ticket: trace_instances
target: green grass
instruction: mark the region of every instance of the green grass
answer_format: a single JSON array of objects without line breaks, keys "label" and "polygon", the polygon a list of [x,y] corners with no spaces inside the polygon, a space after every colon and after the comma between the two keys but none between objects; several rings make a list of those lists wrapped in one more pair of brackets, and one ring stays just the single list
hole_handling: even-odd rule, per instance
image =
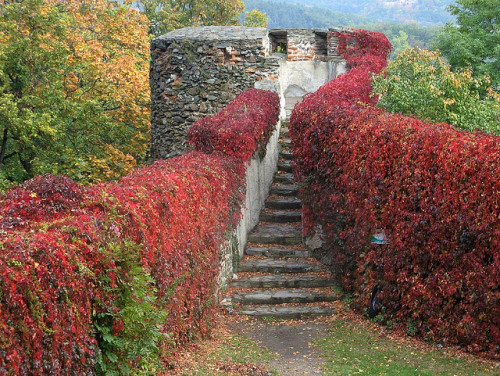
[{"label": "green grass", "polygon": [[448,375],[467,376],[500,375],[500,367],[467,357],[468,360],[447,355],[445,350],[426,350],[408,345],[406,341],[402,343],[385,338],[374,332],[367,324],[352,323],[339,319],[332,323],[327,337],[314,341],[315,345],[322,350],[326,360],[324,376],[343,375],[405,375],[412,376],[419,375],[423,376]]}]

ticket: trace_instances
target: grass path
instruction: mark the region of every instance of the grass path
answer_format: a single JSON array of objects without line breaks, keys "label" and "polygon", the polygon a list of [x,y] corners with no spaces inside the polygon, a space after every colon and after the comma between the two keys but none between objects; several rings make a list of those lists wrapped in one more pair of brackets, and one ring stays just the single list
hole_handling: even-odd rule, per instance
[{"label": "grass path", "polygon": [[331,317],[300,321],[284,321],[240,318],[233,316],[222,316],[212,338],[200,342],[183,352],[174,368],[163,375],[176,376],[274,376],[321,375],[325,376],[348,375],[404,375],[495,376],[500,375],[500,362],[486,361],[465,353],[457,348],[440,348],[396,333],[392,333],[358,315],[348,312],[339,301],[338,314]]}]

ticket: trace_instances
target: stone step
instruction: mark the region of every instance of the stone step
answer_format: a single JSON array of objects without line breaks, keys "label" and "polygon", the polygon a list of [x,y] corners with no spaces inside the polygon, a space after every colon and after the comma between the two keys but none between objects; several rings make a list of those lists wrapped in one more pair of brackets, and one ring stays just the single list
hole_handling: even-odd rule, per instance
[{"label": "stone step", "polygon": [[292,184],[295,182],[294,177],[292,173],[284,173],[282,174],[276,174],[274,177],[274,182],[281,183]]},{"label": "stone step", "polygon": [[249,272],[272,273],[276,274],[295,273],[316,273],[327,270],[321,265],[313,265],[305,261],[297,260],[286,260],[264,259],[244,259],[239,263],[238,272]]},{"label": "stone step", "polygon": [[260,216],[260,220],[265,222],[286,223],[297,222],[301,222],[302,216],[300,211],[288,210],[280,210],[282,211],[266,212],[261,212]]},{"label": "stone step", "polygon": [[287,224],[266,224],[264,225],[257,225],[257,226],[248,237],[249,242],[269,244],[301,244],[302,242],[301,228],[299,227]]},{"label": "stone step", "polygon": [[291,161],[279,161],[278,164],[278,171],[291,172],[292,172],[292,170]]},{"label": "stone step", "polygon": [[301,209],[301,200],[295,197],[280,197],[278,198],[268,198],[265,202],[265,206],[266,208],[275,209]]},{"label": "stone step", "polygon": [[293,153],[291,152],[282,151],[279,155],[280,157],[281,158],[285,160],[292,160],[293,156]]},{"label": "stone step", "polygon": [[309,274],[293,274],[291,275],[254,275],[231,282],[231,286],[235,288],[312,288],[329,287],[334,285],[334,280]]},{"label": "stone step", "polygon": [[244,254],[251,256],[263,256],[275,258],[296,258],[300,257],[302,258],[306,257],[310,257],[310,252],[305,250],[301,250],[290,248],[265,247],[264,247],[247,247]]},{"label": "stone step", "polygon": [[328,291],[321,291],[306,289],[269,289],[267,290],[263,290],[244,292],[237,292],[233,295],[232,300],[234,302],[244,304],[253,304],[251,305],[264,304],[269,305],[274,304],[297,303],[331,302],[332,301],[338,300],[338,296]]},{"label": "stone step", "polygon": [[292,306],[260,305],[259,306],[245,305],[240,310],[235,312],[236,314],[260,317],[272,317],[288,319],[297,319],[309,316],[323,316],[335,314],[336,312],[333,308],[311,305]]},{"label": "stone step", "polygon": [[282,138],[278,141],[283,145],[289,147],[291,146],[291,139],[287,137],[283,138]]},{"label": "stone step", "polygon": [[270,190],[270,194],[272,195],[289,196],[296,196],[298,192],[298,187],[297,185],[289,184],[281,184],[279,185],[273,185]]}]

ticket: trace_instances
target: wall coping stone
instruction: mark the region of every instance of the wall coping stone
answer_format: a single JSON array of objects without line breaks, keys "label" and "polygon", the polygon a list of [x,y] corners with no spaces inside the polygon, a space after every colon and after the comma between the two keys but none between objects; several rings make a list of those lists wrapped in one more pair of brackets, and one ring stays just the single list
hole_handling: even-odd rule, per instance
[{"label": "wall coping stone", "polygon": [[185,39],[207,41],[246,40],[255,40],[264,39],[267,35],[268,31],[266,28],[262,28],[239,26],[202,26],[200,27],[190,27],[174,30],[168,33],[154,39],[153,44],[155,41],[174,40],[181,40]]}]

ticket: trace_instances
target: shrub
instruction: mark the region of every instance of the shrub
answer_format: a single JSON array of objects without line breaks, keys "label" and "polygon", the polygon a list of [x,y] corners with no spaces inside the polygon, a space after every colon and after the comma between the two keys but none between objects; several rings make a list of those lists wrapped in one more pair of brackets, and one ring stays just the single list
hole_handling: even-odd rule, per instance
[{"label": "shrub", "polygon": [[[345,74],[328,83],[295,107],[290,126],[297,174],[304,186],[301,192],[304,204],[304,231],[311,234],[317,222],[321,224],[332,255],[331,262],[335,277],[345,290],[354,295],[354,303],[360,310],[367,305],[373,287],[378,284],[382,290],[378,297],[387,313],[412,334],[434,340],[462,345],[471,351],[482,351],[493,357],[499,357],[500,329],[500,295],[498,290],[500,249],[500,184],[497,178],[500,168],[500,145],[498,136],[458,131],[446,123],[434,124],[410,117],[389,113],[373,106],[376,97],[369,98],[370,83],[357,68],[377,73],[382,68],[378,60],[362,55],[359,64]],[[382,231],[388,240],[386,244],[372,244],[371,237]],[[362,47],[352,53],[345,49],[348,62],[359,56]]]},{"label": "shrub", "polygon": [[379,106],[389,111],[417,117],[426,120],[436,122],[445,122],[456,126],[461,129],[471,131],[479,129],[489,133],[500,134],[500,96],[487,86],[492,84],[488,77],[478,78],[473,77],[470,70],[459,72],[452,72],[447,64],[442,59],[439,52],[434,52],[416,48],[405,50],[378,75],[373,77],[374,93],[380,96]]}]

